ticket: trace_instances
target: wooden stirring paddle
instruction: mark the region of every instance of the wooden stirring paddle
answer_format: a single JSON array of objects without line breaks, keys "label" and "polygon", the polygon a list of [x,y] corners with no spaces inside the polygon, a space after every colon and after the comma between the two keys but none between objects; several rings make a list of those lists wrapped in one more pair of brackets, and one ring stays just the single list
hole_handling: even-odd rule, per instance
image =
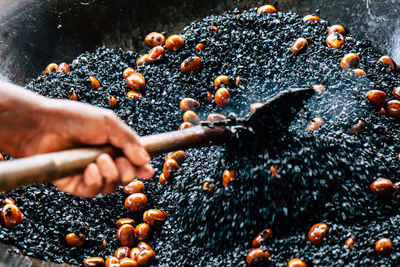
[{"label": "wooden stirring paddle", "polygon": [[[25,158],[6,161],[0,163],[0,191],[6,191],[27,185],[50,182],[63,177],[83,172],[88,164],[95,161],[98,156],[103,153],[108,153],[114,157],[123,154],[120,150],[110,146],[80,148],[38,155]],[[210,124],[204,123],[198,126],[178,131],[169,132],[141,137],[140,140],[143,146],[151,156],[158,155],[164,153],[189,148],[211,146],[224,144],[232,136],[232,123],[227,120],[222,123]],[[312,96],[315,91],[311,88],[298,88],[285,91],[272,98],[247,118],[234,120],[239,126],[247,127],[256,133],[271,135],[282,130],[278,128],[286,128],[303,105],[303,102]]]}]

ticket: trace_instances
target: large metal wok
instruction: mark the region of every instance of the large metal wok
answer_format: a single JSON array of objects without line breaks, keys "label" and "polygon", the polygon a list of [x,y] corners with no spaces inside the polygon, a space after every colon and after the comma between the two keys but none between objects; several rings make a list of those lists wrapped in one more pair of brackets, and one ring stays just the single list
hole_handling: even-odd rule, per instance
[{"label": "large metal wok", "polygon": [[[0,0],[0,79],[5,79],[21,85],[42,72],[49,62],[70,62],[83,51],[92,51],[98,46],[104,45],[108,47],[142,51],[145,47],[143,40],[146,34],[152,31],[166,32],[167,34],[179,32],[184,26],[190,22],[211,14],[219,14],[237,7],[241,10],[265,4],[273,4],[281,11],[294,11],[302,15],[315,13],[332,24],[339,23],[345,26],[353,37],[369,39],[377,50],[392,57],[400,64],[400,0],[283,0],[273,1],[237,0],[82,0]],[[0,266],[61,266],[48,262],[38,261],[22,255],[8,252],[11,248],[0,243]]]}]

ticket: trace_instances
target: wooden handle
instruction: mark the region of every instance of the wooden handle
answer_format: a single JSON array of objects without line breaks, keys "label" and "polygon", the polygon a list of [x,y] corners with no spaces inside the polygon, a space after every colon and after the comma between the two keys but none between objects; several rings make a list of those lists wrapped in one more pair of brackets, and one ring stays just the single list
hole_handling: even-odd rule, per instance
[{"label": "wooden handle", "polygon": [[[80,148],[38,155],[21,159],[6,161],[0,163],[0,191],[6,191],[26,185],[50,182],[63,177],[75,174],[82,173],[88,164],[95,161],[98,156],[102,153],[108,153],[114,157],[122,154],[121,150],[108,146],[101,147]],[[194,127],[182,130],[141,137],[141,143],[151,156],[186,148],[215,145],[213,144],[222,144],[225,140],[227,133],[226,129],[221,127],[210,128],[206,127],[196,126]]]}]

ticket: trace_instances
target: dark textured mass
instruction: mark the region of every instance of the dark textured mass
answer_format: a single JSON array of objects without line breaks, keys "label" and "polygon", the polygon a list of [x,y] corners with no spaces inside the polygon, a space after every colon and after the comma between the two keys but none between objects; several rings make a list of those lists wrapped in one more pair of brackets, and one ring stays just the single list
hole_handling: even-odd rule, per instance
[{"label": "dark textured mass", "polygon": [[[287,88],[315,84],[324,84],[326,89],[312,97],[273,147],[238,153],[226,147],[218,147],[187,150],[187,159],[179,169],[174,179],[162,187],[155,178],[146,182],[145,193],[149,199],[148,207],[164,209],[168,214],[167,221],[156,229],[149,243],[157,253],[155,266],[243,266],[253,238],[262,230],[268,227],[274,229],[273,237],[262,247],[270,251],[270,266],[285,266],[292,257],[302,258],[310,266],[398,266],[400,257],[399,197],[380,198],[370,192],[370,183],[377,178],[387,178],[395,181],[400,174],[398,154],[400,149],[398,120],[379,114],[366,98],[366,92],[371,89],[380,89],[390,95],[393,88],[400,85],[400,76],[393,73],[384,63],[376,63],[380,56],[370,46],[368,42],[349,39],[341,49],[332,49],[326,45],[328,22],[322,21],[313,25],[292,12],[260,15],[253,9],[241,13],[237,10],[218,16],[211,16],[185,27],[181,33],[185,40],[184,48],[176,52],[167,51],[164,59],[156,63],[136,67],[135,63],[140,55],[134,52],[101,48],[92,53],[81,54],[78,63],[71,64],[71,72],[67,74],[52,73],[38,77],[27,85],[29,89],[53,98],[67,98],[67,94],[75,90],[80,101],[106,108],[110,107],[107,96],[114,95],[118,103],[113,110],[141,135],[176,130],[182,121],[182,112],[179,108],[179,101],[186,96],[200,100],[201,108],[198,113],[203,120],[211,111],[226,114],[234,113],[240,118],[249,113],[249,105],[254,102],[261,102]],[[123,205],[126,195],[121,190],[111,195],[103,195],[90,200],[81,199],[59,192],[52,185],[31,186],[5,195],[13,197],[25,216],[22,224],[12,229],[0,228],[0,238],[2,242],[16,245],[24,254],[51,261],[81,264],[84,258],[91,256],[111,257],[117,247],[115,221],[127,216],[141,222],[141,214],[129,213]],[[240,75],[243,82],[240,86],[227,86],[232,95],[231,104],[224,109],[204,100],[207,90],[214,92],[213,80],[222,73],[233,78]],[[144,97],[135,103],[124,95],[129,91],[121,71],[131,66],[144,75],[146,82]],[[340,68],[340,59],[348,52],[356,52],[361,58],[360,68],[366,71],[367,77],[359,77]],[[312,245],[307,239],[308,231],[313,224],[324,221],[330,228],[322,246]],[[67,232],[84,232],[88,237],[87,247],[81,249],[71,249],[62,241]],[[181,61],[195,54],[203,59],[202,69],[185,75],[180,69]],[[394,251],[386,257],[376,255],[373,249],[375,241],[383,237],[391,238]],[[295,56],[290,50],[291,43],[299,37],[306,38],[310,45],[304,54]],[[222,186],[221,176],[224,169],[235,169],[237,178],[226,187]],[[316,131],[307,131],[307,125],[313,117],[322,117],[326,123]],[[349,130],[360,118],[366,123],[365,132],[361,134],[350,134]],[[91,74],[100,80],[101,88],[97,90],[91,89],[88,78]],[[212,194],[202,191],[204,181],[214,182],[216,188]],[[350,235],[356,239],[355,249],[350,250],[343,243]],[[163,157],[155,157],[156,178],[162,169]],[[96,247],[105,237],[110,244],[103,251]],[[200,42],[205,43],[205,50],[198,51],[193,48]],[[277,167],[278,175],[271,176],[270,165]],[[217,26],[218,32],[208,29],[207,26]]]}]

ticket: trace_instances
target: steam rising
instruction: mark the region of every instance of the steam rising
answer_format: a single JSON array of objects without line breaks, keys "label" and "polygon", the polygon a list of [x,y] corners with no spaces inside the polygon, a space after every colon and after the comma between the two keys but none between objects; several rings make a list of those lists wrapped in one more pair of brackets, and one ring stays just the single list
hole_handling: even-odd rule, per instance
[{"label": "steam rising", "polygon": [[[399,1],[397,0],[378,1],[374,0],[365,0],[365,2],[368,18],[367,17],[368,30],[368,34],[372,36],[379,35],[383,41],[381,45],[382,45],[385,51],[398,63],[400,63],[400,21],[399,23],[400,16],[400,12]],[[384,40],[389,40],[388,44],[384,43]],[[385,35],[387,36],[380,36]]]}]

